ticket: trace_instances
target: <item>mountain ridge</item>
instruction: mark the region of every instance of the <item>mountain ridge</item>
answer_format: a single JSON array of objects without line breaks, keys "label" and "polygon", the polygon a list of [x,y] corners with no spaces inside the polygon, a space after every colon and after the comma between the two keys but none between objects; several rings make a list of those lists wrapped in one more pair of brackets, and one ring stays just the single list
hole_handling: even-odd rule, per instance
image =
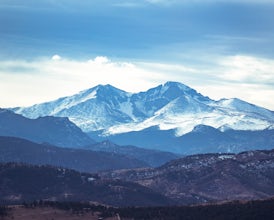
[{"label": "mountain ridge", "polygon": [[174,153],[155,150],[142,148],[134,146],[128,145],[124,146],[120,146],[111,142],[108,139],[107,141],[103,141],[86,147],[87,149],[98,152],[104,152],[115,153],[136,159],[142,161],[146,163],[150,166],[155,167],[162,165],[167,162],[181,157],[183,155],[174,154]]},{"label": "mountain ridge", "polygon": [[265,151],[248,151],[237,154],[201,154],[193,155],[174,160],[156,168],[149,168],[125,170],[119,170],[107,173],[101,173],[101,178],[113,178],[138,183],[164,195],[174,200],[179,204],[183,205],[190,204],[239,200],[246,200],[261,199],[273,197],[274,193],[274,173],[273,169],[274,165],[274,150]]},{"label": "mountain ridge", "polygon": [[174,129],[166,130],[161,130],[156,126],[145,129],[141,131],[135,131],[109,136],[108,139],[120,145],[125,145],[134,144],[134,146],[142,146],[142,148],[155,149],[181,154],[188,155],[206,153],[237,153],[250,150],[268,150],[274,148],[274,129],[268,129],[256,131],[249,131],[226,129],[221,130],[205,125],[197,125],[192,131],[179,137],[174,136],[176,132]]},{"label": "mountain ridge", "polygon": [[[206,148],[210,152],[239,152],[245,150],[253,150],[255,146],[259,149],[269,149],[274,146],[273,134],[274,128],[274,112],[236,98],[228,99],[221,99],[216,101],[204,96],[188,86],[178,82],[168,82],[143,92],[135,93],[130,93],[116,88],[110,85],[99,85],[81,92],[75,95],[58,99],[54,101],[40,104],[25,108],[16,108],[12,110],[17,113],[32,118],[49,115],[51,116],[66,117],[97,141],[109,140],[119,145],[131,145],[164,151],[168,151],[181,154],[198,153],[207,153]],[[217,136],[212,135],[214,132],[208,129],[208,137],[195,134],[195,128],[200,125],[215,128]],[[264,132],[263,136],[267,137],[271,136],[272,143],[262,139],[258,136],[261,141],[255,145],[247,139],[253,139],[252,135],[259,135]],[[245,141],[238,135],[244,131],[249,131],[249,134],[245,134]],[[198,143],[197,138],[206,141]],[[202,146],[207,144],[203,152]],[[225,142],[221,140],[221,136],[224,138]]]},{"label": "mountain ridge", "polygon": [[208,125],[218,129],[224,128],[230,128],[236,130],[260,130],[268,128],[274,128],[274,112],[266,109],[246,102],[237,98],[231,99],[223,99],[216,101],[204,96],[193,89],[179,82],[168,82],[143,92],[135,93],[129,93],[109,85],[99,85],[81,92],[75,95],[61,98],[53,101],[24,108],[14,108],[13,111],[26,117],[33,118],[49,115],[67,117],[73,122],[86,132],[92,132],[101,130],[103,135],[107,136],[111,134],[123,133],[127,131],[136,131],[153,126],[158,125],[161,130],[176,129],[176,135],[181,136],[193,130],[196,125],[201,124]]},{"label": "mountain ridge", "polygon": [[85,149],[77,149],[58,147],[52,145],[44,144],[40,144],[29,141],[25,139],[13,137],[6,137],[0,136],[0,163],[4,163],[13,162],[30,164],[35,165],[48,165],[65,168],[72,169],[82,172],[97,172],[105,170],[122,169],[127,169],[141,167],[149,167],[149,165],[145,162],[129,156],[113,152],[94,151]]},{"label": "mountain ridge", "polygon": [[59,117],[49,116],[39,117],[35,119],[30,119],[6,109],[0,109],[0,136],[10,136],[23,138],[39,143],[48,143],[59,146],[64,147],[70,147],[75,148],[84,146],[89,144],[96,143],[92,139],[66,117]]}]

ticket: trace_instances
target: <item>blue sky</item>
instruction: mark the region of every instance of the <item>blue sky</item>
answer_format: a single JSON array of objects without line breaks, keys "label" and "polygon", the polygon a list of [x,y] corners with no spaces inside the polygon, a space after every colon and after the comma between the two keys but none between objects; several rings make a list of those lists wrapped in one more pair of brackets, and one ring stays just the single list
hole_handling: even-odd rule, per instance
[{"label": "blue sky", "polygon": [[180,81],[215,99],[223,97],[238,97],[248,101],[274,110],[274,102],[270,97],[274,97],[274,1],[270,0],[168,0],[85,0],[81,1],[71,0],[0,0],[0,90],[1,94],[0,101],[0,107],[27,105],[50,100],[63,96],[72,94],[100,83],[104,84],[109,83],[122,89],[133,92],[143,90],[166,81]]}]

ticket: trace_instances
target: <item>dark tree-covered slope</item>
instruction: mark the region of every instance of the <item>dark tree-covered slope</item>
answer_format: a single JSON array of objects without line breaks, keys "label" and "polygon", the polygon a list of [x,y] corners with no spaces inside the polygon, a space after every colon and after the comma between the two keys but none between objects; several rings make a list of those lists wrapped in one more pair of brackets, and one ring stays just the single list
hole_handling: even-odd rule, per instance
[{"label": "dark tree-covered slope", "polygon": [[4,204],[13,203],[17,204],[19,203],[37,200],[66,201],[90,201],[115,206],[133,206],[168,205],[169,201],[166,197],[154,192],[150,189],[135,183],[126,182],[118,180],[101,180],[95,175],[84,173],[62,168],[56,168],[48,166],[35,166],[11,163],[6,164],[0,164],[0,201]]},{"label": "dark tree-covered slope", "polygon": [[47,165],[59,166],[74,169],[79,171],[90,172],[96,172],[104,170],[123,169],[127,169],[140,167],[144,167],[149,166],[143,162],[136,159],[113,153],[99,152],[95,152],[90,150],[86,150],[66,148],[62,148],[48,145],[38,144],[23,139],[11,137],[0,137],[0,162],[20,162],[37,165]]}]

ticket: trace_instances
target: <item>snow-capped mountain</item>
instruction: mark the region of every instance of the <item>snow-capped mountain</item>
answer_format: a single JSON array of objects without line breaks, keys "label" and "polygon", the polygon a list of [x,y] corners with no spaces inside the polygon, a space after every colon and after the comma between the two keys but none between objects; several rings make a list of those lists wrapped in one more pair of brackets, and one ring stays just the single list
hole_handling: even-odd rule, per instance
[{"label": "snow-capped mountain", "polygon": [[123,108],[127,110],[126,104],[128,99],[128,93],[124,92],[109,85],[104,86],[100,85],[95,87],[81,92],[75,95],[68,97],[61,98],[57,100],[32,106],[28,108],[19,108],[15,109],[15,112],[29,118],[35,118],[43,116],[50,116],[67,117],[64,115],[67,115],[71,121],[77,124],[82,130],[87,131],[101,130],[114,125],[118,123],[125,123],[131,121],[131,117],[119,109]]},{"label": "snow-capped mountain", "polygon": [[133,94],[118,89],[110,85],[99,85],[95,87],[81,92],[75,95],[58,99],[54,101],[35,105],[30,107],[13,109],[13,111],[26,117],[33,118],[44,116],[58,116],[67,117],[73,122],[86,132],[100,131],[102,135],[106,136],[111,135],[134,131],[139,131],[152,127],[158,126],[160,130],[167,130],[174,129],[178,137],[192,131],[198,125],[204,125],[213,127],[222,131],[230,129],[239,130],[257,130],[270,129],[274,128],[274,112],[238,99],[224,99],[216,101],[202,95],[193,89],[183,84],[176,82],[168,82],[163,85],[160,85],[147,91]]}]

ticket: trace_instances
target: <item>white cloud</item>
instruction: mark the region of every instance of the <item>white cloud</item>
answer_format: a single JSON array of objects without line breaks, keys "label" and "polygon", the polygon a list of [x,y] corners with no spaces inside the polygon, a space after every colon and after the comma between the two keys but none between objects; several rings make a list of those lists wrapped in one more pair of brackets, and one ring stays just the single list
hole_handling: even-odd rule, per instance
[{"label": "white cloud", "polygon": [[105,64],[110,62],[110,61],[107,57],[103,56],[97,56],[94,60],[90,60],[90,62],[92,62],[100,64]]},{"label": "white cloud", "polygon": [[210,69],[211,75],[211,81],[209,84],[199,85],[196,88],[203,93],[208,95],[217,99],[225,97],[230,98],[235,97],[240,98],[247,101],[274,110],[274,101],[272,101],[270,97],[274,97],[274,60],[242,55],[237,55],[235,56],[221,57],[216,62],[216,67]]},{"label": "white cloud", "polygon": [[[158,73],[140,68],[132,63],[124,62],[114,62],[105,57],[100,56],[88,61],[71,60],[63,58],[61,59],[41,59],[30,62],[21,60],[22,61],[0,61],[0,93],[5,95],[0,95],[0,107],[28,105],[40,102],[48,101],[62,96],[71,95],[85,89],[101,84],[111,84],[122,89],[132,92],[148,89],[149,87],[157,85],[161,77]],[[22,69],[27,69],[30,71],[19,71]]]},{"label": "white cloud", "polygon": [[253,57],[240,55],[235,56],[221,57],[209,62],[207,66],[191,65],[141,62],[129,62],[113,61],[106,57],[101,56],[85,61],[73,60],[62,58],[58,55],[55,59],[51,58],[45,59],[39,59],[31,61],[0,61],[0,93],[5,95],[0,95],[0,107],[19,106],[24,106],[51,100],[64,96],[71,95],[88,88],[101,84],[110,84],[124,90],[131,92],[143,91],[147,89],[167,81],[178,81],[187,84],[202,93],[214,99],[236,97],[243,99],[255,104],[274,109],[274,101],[269,97],[274,97],[274,60]]},{"label": "white cloud", "polygon": [[54,60],[60,60],[61,58],[58,54],[54,54],[56,55],[53,55],[51,59]]},{"label": "white cloud", "polygon": [[274,60],[263,59],[247,56],[243,56],[237,55],[239,56],[234,56],[228,57],[220,61],[220,65],[223,66],[224,71],[224,75],[221,77],[225,79],[238,82],[243,82],[257,84],[261,83],[266,84],[273,83],[274,85]]}]

